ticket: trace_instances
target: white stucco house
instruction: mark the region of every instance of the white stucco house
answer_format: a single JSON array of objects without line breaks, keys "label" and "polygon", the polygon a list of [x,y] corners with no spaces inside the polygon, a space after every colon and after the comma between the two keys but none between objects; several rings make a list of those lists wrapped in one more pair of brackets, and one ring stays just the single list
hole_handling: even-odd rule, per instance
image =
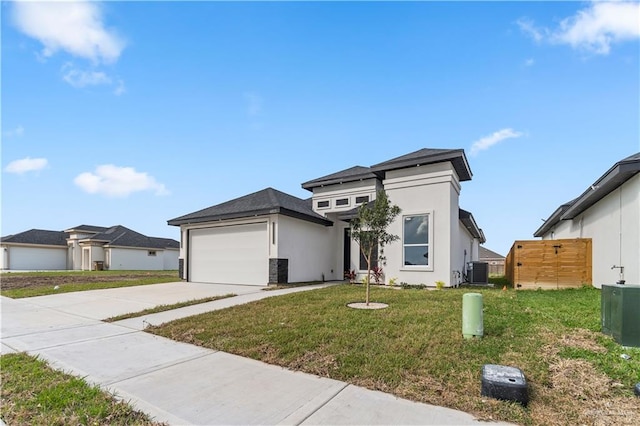
[{"label": "white stucco house", "polygon": [[472,214],[458,207],[461,182],[471,180],[472,174],[463,149],[424,149],[369,167],[357,166],[303,183],[302,187],[313,194],[306,200],[269,188],[169,220],[167,224],[181,227],[180,273],[182,278],[195,282],[261,285],[322,280],[342,280],[346,270],[366,274],[366,264],[361,257],[358,245],[349,237],[350,220],[356,216],[358,206],[374,200],[379,190],[385,190],[391,202],[402,209],[402,213],[391,225],[389,231],[401,239],[385,248],[386,263],[382,265],[386,282],[393,278],[399,283],[435,285],[435,281],[443,281],[446,286],[456,286],[464,280],[467,262],[477,260],[479,244],[486,241]]},{"label": "white stucco house", "polygon": [[91,270],[101,266],[105,269],[116,270],[174,270],[178,268],[179,242],[173,239],[149,237],[120,225],[109,227],[81,225],[62,231],[55,231],[35,229],[0,238],[0,269],[7,270]]},{"label": "white stucco house", "polygon": [[558,207],[537,231],[533,235],[545,239],[592,238],[592,265],[593,286],[600,288],[602,284],[613,284],[623,279],[628,284],[640,284],[640,152],[616,162],[612,167],[575,199]]}]

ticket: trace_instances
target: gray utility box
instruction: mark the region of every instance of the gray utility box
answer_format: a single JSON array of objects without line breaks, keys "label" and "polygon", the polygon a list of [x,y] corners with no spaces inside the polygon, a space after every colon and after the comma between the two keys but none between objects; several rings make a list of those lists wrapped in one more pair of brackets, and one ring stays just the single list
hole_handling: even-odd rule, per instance
[{"label": "gray utility box", "polygon": [[508,401],[515,401],[526,407],[529,401],[527,383],[523,372],[518,368],[500,365],[490,364],[485,364],[482,369],[481,390],[481,395]]},{"label": "gray utility box", "polygon": [[613,337],[615,341],[624,346],[636,347],[640,347],[640,285],[613,284],[611,285],[602,285],[601,296],[601,308],[602,332]]}]

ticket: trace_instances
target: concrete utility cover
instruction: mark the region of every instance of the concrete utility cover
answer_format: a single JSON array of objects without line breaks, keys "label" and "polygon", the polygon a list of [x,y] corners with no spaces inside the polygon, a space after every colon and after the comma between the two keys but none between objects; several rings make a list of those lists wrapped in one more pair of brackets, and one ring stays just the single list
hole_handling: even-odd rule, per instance
[{"label": "concrete utility cover", "polygon": [[370,302],[368,306],[365,302],[352,302],[354,303],[349,303],[347,306],[351,308],[358,309],[367,309],[372,310],[379,309],[383,309],[388,307],[388,304],[375,302]]}]

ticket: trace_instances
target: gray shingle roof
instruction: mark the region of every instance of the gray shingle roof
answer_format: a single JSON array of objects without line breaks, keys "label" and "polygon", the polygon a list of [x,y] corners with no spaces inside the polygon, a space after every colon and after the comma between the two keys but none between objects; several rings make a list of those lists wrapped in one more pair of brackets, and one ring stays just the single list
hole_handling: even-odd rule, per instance
[{"label": "gray shingle roof", "polygon": [[592,206],[640,172],[640,152],[629,156],[617,162],[577,198],[568,203],[562,205],[557,209],[552,214],[539,229],[535,231],[534,237],[541,237],[562,220],[568,220],[573,219]]},{"label": "gray shingle roof", "polygon": [[478,255],[479,260],[488,259],[505,259],[505,256],[499,254],[493,251],[482,246],[480,246],[479,249],[479,257]]},{"label": "gray shingle roof", "polygon": [[[123,226],[119,225],[108,228],[95,226],[82,228],[80,227],[70,228],[68,229],[78,230],[82,229],[88,231],[90,227],[94,231],[100,229],[104,230],[81,241],[98,241],[113,245],[127,247],[154,248],[158,249],[173,248],[179,248],[180,244],[178,241],[166,238],[148,237]],[[67,247],[67,239],[70,234],[64,231],[56,231],[33,229],[18,234],[2,237],[1,242],[6,243],[48,245],[55,245]]]},{"label": "gray shingle roof", "polygon": [[257,216],[271,214],[281,214],[324,225],[330,227],[333,223],[312,210],[310,200],[304,200],[271,188],[267,188],[260,191],[200,210],[195,212],[172,219],[166,222],[170,225],[178,226],[183,224],[196,223]]},{"label": "gray shingle roof", "polygon": [[63,231],[55,231],[35,229],[0,238],[3,243],[29,244],[48,245],[53,245],[66,247],[68,234]]},{"label": "gray shingle roof", "polygon": [[315,179],[306,182],[302,184],[302,188],[310,190],[316,187],[327,185],[343,183],[357,181],[374,178],[377,178],[377,175],[373,173],[369,167],[355,166],[354,167]]},{"label": "gray shingle roof", "polygon": [[156,237],[149,237],[151,241],[155,244],[152,247],[170,248],[175,249],[179,249],[180,247],[180,242],[173,239]]},{"label": "gray shingle roof", "polygon": [[392,170],[442,162],[450,161],[453,165],[461,181],[471,180],[472,174],[463,149],[431,149],[425,148],[369,167],[357,166],[315,179],[306,182],[302,184],[303,189],[311,190],[316,187],[375,178],[384,179],[384,172]]},{"label": "gray shingle roof", "polygon": [[371,170],[375,173],[410,167],[414,167],[420,165],[432,164],[449,161],[453,164],[460,181],[464,181],[471,180],[472,174],[463,149],[433,149],[426,148],[371,166]]},{"label": "gray shingle roof", "polygon": [[77,231],[85,231],[90,233],[94,233],[104,232],[104,231],[109,228],[99,226],[87,225],[79,225],[65,230],[66,232]]},{"label": "gray shingle roof", "polygon": [[132,230],[121,225],[117,225],[109,228],[105,228],[105,231],[94,235],[81,241],[103,241],[112,246],[130,247],[151,248],[161,249],[168,248],[179,248],[179,242],[171,239],[149,237]]}]

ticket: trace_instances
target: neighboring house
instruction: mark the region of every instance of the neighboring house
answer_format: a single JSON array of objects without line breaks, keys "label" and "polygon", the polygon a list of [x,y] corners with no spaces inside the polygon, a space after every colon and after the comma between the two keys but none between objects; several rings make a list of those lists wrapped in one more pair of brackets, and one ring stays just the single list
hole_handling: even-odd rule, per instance
[{"label": "neighboring house", "polygon": [[34,229],[17,234],[4,237],[0,240],[1,259],[0,268],[6,270],[91,270],[101,265],[104,269],[119,270],[172,270],[178,268],[179,242],[173,239],[150,237],[146,236],[120,225],[108,227],[81,225],[62,231],[55,231]]},{"label": "neighboring house", "polygon": [[592,269],[593,285],[599,288],[603,284],[613,284],[621,279],[620,272],[628,284],[640,284],[640,153],[636,153],[616,163],[602,176],[577,198],[559,207],[533,235],[545,239],[592,238]]},{"label": "neighboring house", "polygon": [[357,213],[357,206],[374,200],[378,190],[385,190],[391,202],[402,209],[402,214],[389,226],[389,231],[401,239],[385,247],[385,283],[394,277],[398,284],[403,282],[435,286],[435,281],[443,281],[446,286],[456,286],[462,282],[467,262],[478,259],[478,246],[486,240],[471,214],[459,208],[458,201],[462,181],[470,181],[472,175],[463,150],[423,149],[370,167],[358,166],[303,183],[302,187],[313,194],[310,199],[304,200],[270,188],[170,220],[167,224],[181,227],[181,277],[193,282],[224,283],[263,285],[278,283],[343,279],[345,270],[354,270],[362,276],[367,271],[357,244],[351,239],[349,222]]},{"label": "neighboring house", "polygon": [[490,275],[505,275],[505,257],[493,251],[482,246],[480,246],[478,260],[481,262],[487,262],[489,270],[488,271]]}]

